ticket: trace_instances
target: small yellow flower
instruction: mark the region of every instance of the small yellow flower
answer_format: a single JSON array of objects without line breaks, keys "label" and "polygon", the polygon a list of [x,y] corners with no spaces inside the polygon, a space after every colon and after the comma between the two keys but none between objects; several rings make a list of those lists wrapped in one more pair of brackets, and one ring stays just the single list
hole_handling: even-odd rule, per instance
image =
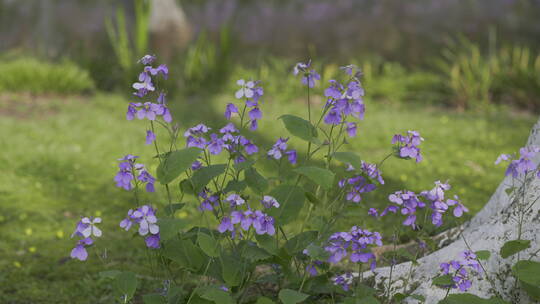
[{"label": "small yellow flower", "polygon": [[187,218],[188,214],[186,211],[181,211],[180,213],[179,211],[178,217],[181,218]]},{"label": "small yellow flower", "polygon": [[37,252],[35,251],[37,250],[36,247],[32,247],[34,246],[30,247],[29,247],[28,251],[31,253]]},{"label": "small yellow flower", "polygon": [[26,228],[25,230],[25,234],[28,236],[32,235],[33,231],[31,228]]},{"label": "small yellow flower", "polygon": [[401,174],[403,175],[400,175],[400,180],[404,182],[407,181],[407,176],[405,174]]},{"label": "small yellow flower", "polygon": [[98,217],[100,217],[102,214],[102,212],[98,210],[95,212],[95,216]]},{"label": "small yellow flower", "polygon": [[12,263],[14,264],[13,265],[18,268],[20,268],[22,266],[20,262],[16,261]]},{"label": "small yellow flower", "polygon": [[60,239],[64,237],[64,232],[62,230],[58,230],[56,233],[56,237]]}]

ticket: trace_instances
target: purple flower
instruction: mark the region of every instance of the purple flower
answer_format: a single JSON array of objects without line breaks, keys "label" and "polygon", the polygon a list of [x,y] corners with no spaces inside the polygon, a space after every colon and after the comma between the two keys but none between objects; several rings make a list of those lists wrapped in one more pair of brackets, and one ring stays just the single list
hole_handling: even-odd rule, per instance
[{"label": "purple flower", "polygon": [[142,63],[143,65],[147,65],[152,63],[156,60],[156,56],[154,55],[144,55],[138,62],[138,63]]},{"label": "purple flower", "polygon": [[271,207],[279,208],[280,206],[279,202],[273,197],[268,195],[265,195],[261,201],[262,205],[266,208],[273,208]]},{"label": "purple flower", "polygon": [[77,259],[81,261],[83,261],[87,260],[88,254],[85,247],[90,245],[94,242],[91,238],[86,238],[78,241],[76,246],[72,250],[70,255],[72,259]]},{"label": "purple flower", "polygon": [[341,98],[342,96],[342,92],[344,89],[343,85],[342,85],[338,82],[335,80],[330,80],[330,86],[324,91],[324,95],[331,98],[336,99],[336,100]]},{"label": "purple flower", "polygon": [[233,103],[229,103],[226,105],[225,116],[227,120],[230,120],[231,118],[232,113],[238,113],[238,108]]},{"label": "purple flower", "polygon": [[122,188],[126,190],[130,190],[134,188],[133,181],[136,175],[138,180],[142,182],[142,183],[146,183],[146,188],[147,192],[154,192],[154,188],[155,178],[148,173],[145,168],[143,164],[136,164],[135,162],[138,157],[131,155],[127,155],[120,159],[119,170],[114,179],[116,183],[116,186]]},{"label": "purple flower", "polygon": [[249,210],[243,212],[241,211],[232,211],[230,217],[226,216],[222,218],[222,221],[218,227],[218,231],[221,233],[228,231],[234,232],[234,225],[240,224],[241,230],[247,231],[253,226],[256,233],[260,235],[262,234],[275,235],[274,218],[258,210],[255,211]]},{"label": "purple flower", "polygon": [[447,200],[446,204],[449,206],[455,206],[453,212],[454,216],[456,217],[460,217],[464,214],[462,213],[467,213],[469,210],[462,204],[461,203],[458,196],[456,194],[454,197],[454,200],[450,199]]},{"label": "purple flower", "polygon": [[287,154],[288,160],[291,164],[296,164],[297,160],[297,154],[296,150],[290,150],[285,152],[286,156]]},{"label": "purple flower", "polygon": [[244,79],[240,79],[236,81],[236,84],[242,87],[235,93],[235,98],[240,99],[244,97],[249,99],[253,97],[254,96],[254,92],[253,88],[255,87],[255,82],[253,81],[247,81],[247,83]]},{"label": "purple flower", "polygon": [[154,235],[150,235],[145,238],[146,247],[156,249],[160,248],[160,235],[158,234],[152,234]]},{"label": "purple flower", "polygon": [[342,119],[341,116],[340,112],[335,108],[334,108],[330,110],[326,116],[325,115],[324,122],[327,124],[331,124],[336,125],[340,124]]},{"label": "purple flower", "polygon": [[245,201],[240,195],[236,194],[231,194],[226,198],[226,202],[228,202],[231,206],[232,207],[236,207],[244,204],[245,202]]},{"label": "purple flower", "polygon": [[227,231],[231,231],[231,233],[234,229],[234,227],[231,221],[231,218],[229,217],[223,217],[221,222],[219,226],[218,227],[218,231],[221,233],[223,233]]},{"label": "purple flower", "polygon": [[208,150],[210,153],[215,155],[220,154],[224,146],[224,144],[223,140],[219,138],[216,134],[211,134],[211,140],[208,146]]},{"label": "purple flower", "polygon": [[157,117],[161,116],[165,122],[171,123],[172,117],[168,108],[163,104],[146,102],[144,103],[129,103],[128,108],[126,115],[126,120],[133,120],[136,116],[138,119],[142,119],[146,118],[152,121],[154,121]]},{"label": "purple flower", "polygon": [[384,180],[383,180],[381,171],[378,169],[376,164],[372,164],[362,161],[361,166],[361,170],[369,177],[373,179],[376,179],[380,184],[384,184]]},{"label": "purple flower", "polygon": [[347,182],[350,185],[352,185],[351,189],[346,195],[346,199],[355,203],[359,203],[362,199],[360,194],[374,191],[377,187],[373,184],[368,183],[366,179],[363,176],[359,175],[348,179]]},{"label": "purple flower", "polygon": [[347,126],[346,130],[349,137],[352,137],[350,138],[356,137],[357,133],[357,124],[353,122],[350,122],[346,124]]},{"label": "purple flower", "polygon": [[378,217],[378,213],[377,209],[373,208],[370,208],[368,211],[368,215],[375,217]]},{"label": "purple flower", "polygon": [[199,207],[199,210],[204,211],[204,210],[208,210],[209,211],[214,210],[214,206],[217,206],[219,203],[219,196],[214,194],[212,195],[208,195],[208,190],[206,187],[200,194],[199,192],[199,196],[204,199],[201,203]]},{"label": "purple flower", "polygon": [[298,75],[299,73],[303,73],[302,79],[302,83],[312,89],[315,85],[316,80],[320,80],[320,76],[314,69],[310,69],[311,65],[311,60],[310,60],[306,63],[302,63],[300,62],[296,64],[293,70],[294,75]]},{"label": "purple flower", "polygon": [[401,223],[405,226],[411,226],[412,228],[416,228],[416,214],[417,210],[425,208],[425,203],[420,200],[414,192],[410,191],[398,191],[388,196],[389,201],[397,205],[391,210],[387,208],[380,216],[383,216],[390,212],[396,213],[399,208],[402,215],[407,215],[406,219]]},{"label": "purple flower", "polygon": [[307,273],[309,273],[310,276],[317,276],[318,274],[318,272],[314,264],[308,264],[305,269]]},{"label": "purple flower", "polygon": [[480,265],[477,260],[476,256],[473,252],[469,251],[465,251],[460,254],[461,260],[453,260],[449,262],[441,263],[440,267],[442,274],[446,275],[451,274],[452,278],[453,284],[446,287],[457,289],[458,287],[463,293],[472,287],[471,276],[475,276],[482,273],[482,269]]},{"label": "purple flower", "polygon": [[[84,238],[87,238],[93,236],[97,237],[101,237],[102,235],[102,231],[95,225],[101,223],[101,218],[98,217],[94,218],[83,217],[80,222],[86,226],[80,232]],[[77,228],[79,228],[79,225],[77,225]]]},{"label": "purple flower", "polygon": [[352,273],[348,272],[341,275],[339,275],[333,278],[333,282],[335,286],[336,285],[341,286],[344,291],[348,291],[353,282],[354,277],[353,277]]},{"label": "purple flower", "polygon": [[200,161],[196,161],[192,163],[191,168],[194,171],[200,169],[202,167],[202,163]]},{"label": "purple flower", "polygon": [[249,116],[251,120],[260,120],[262,117],[262,113],[258,107],[255,107],[249,111]]},{"label": "purple flower", "polygon": [[373,269],[375,266],[375,257],[369,250],[368,246],[382,246],[382,236],[377,232],[372,232],[353,226],[349,232],[338,232],[331,235],[328,241],[328,245],[325,247],[325,251],[329,252],[330,256],[328,262],[333,263],[337,263],[347,256],[350,252],[350,261],[354,263],[361,262],[366,263],[371,261],[370,265]]},{"label": "purple flower", "polygon": [[264,234],[273,235],[275,234],[274,219],[274,218],[261,212],[262,211],[257,210],[255,213],[257,217],[253,222],[253,227],[254,227],[257,234],[260,235]]},{"label": "purple flower", "polygon": [[125,219],[120,222],[119,226],[123,229],[127,231],[132,227],[134,218],[133,217],[133,212],[135,212],[131,209],[129,209],[127,215]]},{"label": "purple flower", "polygon": [[155,140],[156,139],[156,135],[151,130],[147,130],[146,140],[146,144],[148,145],[152,144]]},{"label": "purple flower", "polygon": [[157,223],[157,218],[155,215],[154,211],[149,205],[144,205],[139,208],[133,212],[132,217],[136,219],[139,225],[139,229],[138,231],[141,236],[147,235],[148,233],[153,234],[159,234],[159,226],[155,223]]},{"label": "purple flower", "polygon": [[[526,174],[533,171],[537,169],[537,167],[533,161],[534,156],[540,151],[540,147],[535,146],[531,146],[527,147],[520,148],[520,158],[512,160],[512,155],[505,154],[501,154],[498,158],[495,163],[496,165],[502,161],[510,161],[510,162],[505,173],[506,176],[512,175],[515,178],[522,174]],[[540,172],[539,170],[536,176],[540,178]]]},{"label": "purple flower", "polygon": [[392,140],[392,144],[398,144],[399,156],[406,159],[411,158],[416,159],[416,162],[420,162],[422,159],[422,155],[421,155],[419,146],[423,139],[418,132],[414,131],[408,131],[406,136],[398,134],[394,135]]}]

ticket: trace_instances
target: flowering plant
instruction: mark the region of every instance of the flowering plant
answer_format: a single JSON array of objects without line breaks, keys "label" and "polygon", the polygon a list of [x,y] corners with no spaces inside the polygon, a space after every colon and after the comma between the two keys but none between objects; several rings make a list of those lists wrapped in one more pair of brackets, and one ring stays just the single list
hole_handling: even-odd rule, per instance
[{"label": "flowering plant", "polygon": [[[154,146],[158,165],[156,173],[150,172],[138,157],[130,154],[119,159],[119,170],[114,180],[119,188],[133,193],[136,207],[128,210],[125,219],[118,218],[119,228],[128,231],[135,225],[136,234],[144,238],[143,244],[153,252],[160,270],[152,275],[164,282],[164,288],[143,297],[145,303],[268,303],[277,298],[285,303],[297,303],[305,300],[316,302],[354,301],[365,297],[369,301],[392,301],[390,290],[392,278],[377,291],[362,279],[362,271],[374,270],[380,258],[374,249],[382,246],[386,240],[379,232],[367,230],[360,222],[346,231],[336,231],[336,215],[350,204],[371,204],[364,199],[365,193],[376,191],[384,182],[382,167],[386,160],[393,156],[399,159],[422,161],[421,145],[424,140],[416,130],[389,138],[389,154],[377,164],[365,162],[353,151],[342,151],[350,139],[357,136],[358,123],[363,120],[366,109],[360,71],[353,65],[342,67],[345,81],[331,80],[324,92],[326,103],[321,109],[313,109],[310,98],[321,79],[310,63],[297,63],[293,70],[307,90],[307,119],[287,113],[279,118],[290,134],[306,143],[305,154],[289,143],[289,137],[279,137],[271,147],[258,146],[253,136],[263,118],[263,82],[241,79],[237,81],[236,101],[225,105],[224,116],[228,122],[222,126],[201,123],[187,128],[182,134],[179,125],[174,123],[166,101],[166,95],[158,86],[158,78],[168,79],[169,69],[164,65],[154,66],[155,56],[147,55],[139,61],[145,67],[133,85],[135,97],[141,100],[128,104],[126,119],[148,120],[148,127],[141,135],[141,142]],[[393,215],[401,218],[402,227],[420,232],[426,225],[441,226],[446,216],[460,217],[468,210],[457,197],[446,198],[451,185],[437,180],[433,189],[422,191],[398,190],[388,197],[389,205],[381,211],[371,207],[367,213],[377,219]],[[481,274],[474,252],[465,252],[463,260],[440,264],[444,275],[453,275],[451,282],[440,286],[467,290],[471,285],[469,273]],[[71,253],[72,258],[83,261],[88,258],[87,250],[102,233],[96,226],[102,219],[83,217],[73,235],[81,238]],[[114,278],[124,304],[133,299],[139,279],[132,272],[117,272]],[[174,214],[189,204],[201,217],[201,221],[188,225]],[[168,200],[165,204],[158,202],[141,202],[139,196],[142,186],[149,192],[164,191]],[[277,166],[278,177],[265,174],[257,164],[265,159]],[[317,230],[306,230],[315,219],[311,216],[316,208],[327,213]],[[509,169],[510,175],[527,169],[528,163],[520,160]],[[156,133],[156,127],[164,128],[169,138],[161,142]],[[173,200],[177,190],[181,201],[190,197],[198,203],[179,203]],[[351,272],[350,265],[357,265],[357,272]],[[395,245],[397,234],[389,238]],[[398,252],[394,250],[391,268]],[[337,176],[336,172],[346,172],[343,176]],[[340,165],[346,170],[336,170]]]}]

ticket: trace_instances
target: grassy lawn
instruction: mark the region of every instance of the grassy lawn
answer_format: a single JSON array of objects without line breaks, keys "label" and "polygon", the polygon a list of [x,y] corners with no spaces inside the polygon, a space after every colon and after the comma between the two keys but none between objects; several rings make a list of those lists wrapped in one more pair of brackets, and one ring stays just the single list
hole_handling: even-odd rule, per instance
[{"label": "grassy lawn", "polygon": [[[0,147],[0,251],[0,303],[112,303],[113,299],[109,282],[97,275],[99,271],[109,269],[129,269],[136,272],[149,274],[142,240],[122,231],[118,226],[127,209],[133,206],[130,194],[114,186],[113,177],[117,168],[117,159],[129,153],[141,156],[142,163],[149,164],[153,153],[152,147],[144,145],[145,121],[125,121],[126,99],[108,94],[82,98],[49,98],[10,97],[11,101],[0,103]],[[345,150],[358,152],[366,161],[377,162],[391,151],[390,140],[393,134],[413,130],[419,130],[426,141],[422,145],[425,161],[419,164],[392,158],[384,164],[383,171],[387,183],[358,206],[348,209],[343,225],[355,224],[382,229],[386,224],[365,219],[368,206],[384,206],[388,193],[405,188],[415,191],[431,189],[434,180],[448,180],[466,205],[474,212],[478,211],[488,199],[502,177],[505,168],[492,165],[498,154],[514,152],[525,143],[529,130],[536,118],[530,115],[501,112],[481,114],[451,112],[445,109],[405,105],[391,106],[368,101],[366,118],[359,126],[359,135]],[[169,100],[182,130],[201,121],[212,121],[212,127],[220,127],[224,121],[221,114],[225,103],[232,100],[234,90],[231,94],[187,99],[181,103]],[[288,134],[277,119],[283,113],[305,114],[303,99],[290,102],[268,98],[263,106],[264,118],[261,122],[261,132],[252,136],[260,147],[267,148],[279,137]],[[69,237],[80,215],[98,215],[102,217],[104,235],[90,251],[90,259],[84,263],[69,259],[69,253],[75,242]],[[158,187],[158,193],[143,199],[158,206],[165,201],[163,188]],[[193,203],[181,216],[199,219]],[[160,286],[160,282],[145,279],[143,289],[150,290]],[[291,138],[291,147],[306,151],[302,142]],[[315,108],[322,105],[321,98],[314,98]],[[268,165],[262,168],[270,173],[274,168]],[[150,171],[155,171],[155,162]],[[270,89],[266,94],[272,96]]]}]

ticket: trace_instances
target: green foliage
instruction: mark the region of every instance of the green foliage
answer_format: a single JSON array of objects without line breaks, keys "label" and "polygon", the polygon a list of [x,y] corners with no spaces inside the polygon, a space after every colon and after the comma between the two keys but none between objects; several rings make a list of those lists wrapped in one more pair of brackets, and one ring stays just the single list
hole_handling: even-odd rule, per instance
[{"label": "green foliage", "polygon": [[333,186],[335,175],[333,172],[327,169],[311,166],[304,166],[295,169],[294,171],[299,173],[307,177],[318,185],[328,190]]},{"label": "green foliage", "polygon": [[115,277],[113,285],[116,293],[125,298],[126,302],[132,299],[134,295],[138,285],[138,280],[133,272],[122,272]]},{"label": "green foliage", "polygon": [[500,251],[500,253],[503,258],[507,258],[530,247],[530,240],[513,240],[505,242]]},{"label": "green foliage", "polygon": [[191,179],[194,189],[195,193],[201,192],[204,187],[212,180],[225,172],[226,168],[226,164],[215,164],[217,165],[212,165],[201,168],[195,171]]},{"label": "green foliage", "polygon": [[40,61],[36,58],[26,57],[12,58],[6,57],[0,61],[0,93],[15,93],[19,92],[37,94],[78,94],[90,92],[94,89],[94,84],[88,73],[69,61],[65,61],[58,63]]},{"label": "green foliage", "polygon": [[176,218],[160,218],[158,222],[158,226],[160,227],[160,237],[162,241],[165,241],[170,239],[177,235],[180,231],[180,229],[184,228],[187,224],[185,220]]},{"label": "green foliage", "polygon": [[201,152],[201,149],[193,147],[183,149],[174,151],[166,155],[165,156],[163,161],[161,161],[157,169],[157,178],[160,183],[164,184],[168,184],[178,177],[182,173],[189,168],[190,168],[192,163],[197,160],[198,156]]},{"label": "green foliage", "polygon": [[245,175],[245,180],[248,186],[255,191],[259,193],[261,193],[265,192],[268,187],[268,181],[254,168],[252,167],[244,171]]},{"label": "green foliage", "polygon": [[491,252],[487,250],[480,250],[475,252],[476,255],[478,260],[488,260],[490,258],[491,254]]},{"label": "green foliage", "polygon": [[289,223],[296,219],[302,208],[305,200],[304,193],[303,189],[297,186],[283,184],[274,188],[270,193],[280,204],[280,208],[270,209],[268,212],[268,214],[275,218],[276,222],[280,224],[280,225],[284,225]]},{"label": "green foliage", "polygon": [[285,304],[293,304],[300,303],[307,299],[309,295],[293,290],[289,289],[282,289],[279,293],[279,299]]},{"label": "green foliage", "polygon": [[450,274],[448,274],[444,275],[438,276],[432,279],[432,285],[435,285],[441,287],[445,287],[453,285],[454,283]]},{"label": "green foliage", "polygon": [[335,152],[333,155],[334,158],[346,164],[350,164],[356,169],[354,170],[359,170],[362,166],[362,162],[359,155],[353,152]]},{"label": "green foliage", "polygon": [[205,254],[211,257],[215,258],[219,256],[221,251],[220,246],[216,239],[214,237],[202,232],[198,233],[197,241],[199,246]]},{"label": "green foliage", "polygon": [[317,138],[317,131],[313,125],[308,121],[304,119],[294,115],[289,115],[287,114],[280,117],[289,133],[306,141],[312,142],[316,144],[320,142]]},{"label": "green foliage", "polygon": [[174,239],[165,243],[163,252],[163,256],[173,261],[177,264],[182,268],[190,270],[194,272],[201,271],[204,266],[206,259],[203,252],[199,247],[195,246],[191,240],[182,240]]}]

